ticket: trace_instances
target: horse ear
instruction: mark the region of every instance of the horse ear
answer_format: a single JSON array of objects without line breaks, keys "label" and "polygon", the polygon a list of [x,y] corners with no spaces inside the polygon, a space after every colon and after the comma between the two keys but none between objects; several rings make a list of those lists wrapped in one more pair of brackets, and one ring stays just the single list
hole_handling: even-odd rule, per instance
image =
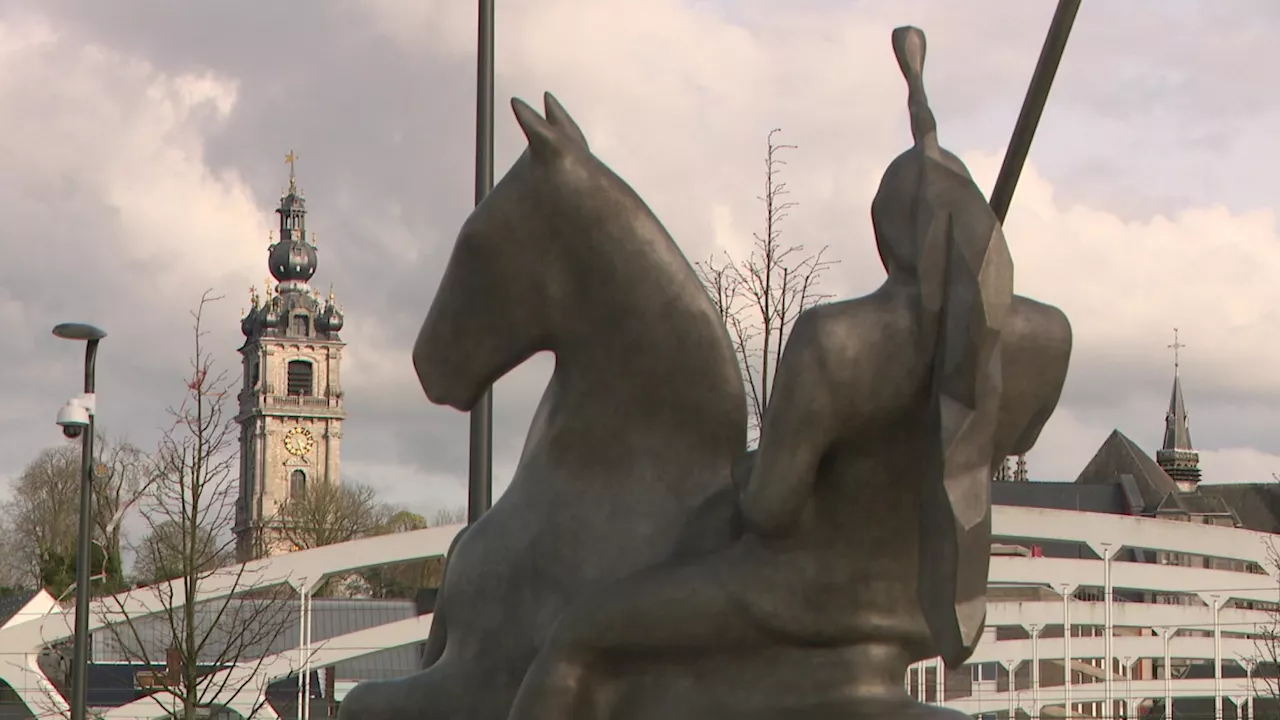
[{"label": "horse ear", "polygon": [[544,97],[545,114],[547,121],[565,136],[581,144],[584,149],[590,149],[585,136],[577,124],[556,98],[549,92],[545,92]]},{"label": "horse ear", "polygon": [[538,158],[547,159],[557,156],[562,152],[560,145],[562,141],[561,136],[553,126],[530,106],[518,98],[513,98],[511,102],[514,114],[528,141],[531,154]]}]

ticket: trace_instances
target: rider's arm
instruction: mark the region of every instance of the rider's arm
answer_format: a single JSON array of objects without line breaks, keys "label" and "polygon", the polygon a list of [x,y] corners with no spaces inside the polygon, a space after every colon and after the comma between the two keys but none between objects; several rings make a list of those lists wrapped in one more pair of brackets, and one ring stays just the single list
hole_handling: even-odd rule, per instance
[{"label": "rider's arm", "polygon": [[785,535],[800,518],[810,498],[819,462],[836,430],[836,401],[833,397],[826,332],[822,328],[823,307],[802,313],[794,326],[778,368],[772,395],[763,420],[760,444],[753,470],[741,497],[743,519],[747,532],[770,537]]}]

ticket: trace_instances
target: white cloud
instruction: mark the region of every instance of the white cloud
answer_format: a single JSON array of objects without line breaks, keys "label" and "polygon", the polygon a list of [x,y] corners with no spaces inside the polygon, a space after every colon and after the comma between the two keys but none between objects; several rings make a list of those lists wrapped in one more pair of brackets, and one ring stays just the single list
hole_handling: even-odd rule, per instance
[{"label": "white cloud", "polygon": [[[231,274],[248,279],[248,271],[260,265],[270,218],[254,201],[246,185],[232,173],[213,175],[204,162],[205,138],[230,116],[236,105],[236,82],[209,73],[167,75],[146,62],[99,45],[79,46],[52,32],[46,22],[27,20],[4,24],[0,79],[0,145],[10,166],[23,168],[22,191],[50,202],[59,185],[74,181],[76,193],[105,203],[115,222],[114,228],[85,227],[73,229],[91,243],[113,230],[112,255],[138,263],[149,275],[150,300],[173,299],[168,293],[182,293],[182,301],[188,303],[191,284],[209,283]],[[47,219],[57,224],[57,214]]]},{"label": "white cloud", "polygon": [[[1178,325],[1187,348],[1181,352],[1182,361],[1204,382],[1249,392],[1280,393],[1280,336],[1275,332],[1274,279],[1280,272],[1280,240],[1274,212],[1268,208],[1235,214],[1221,205],[1189,206],[1173,217],[1155,216],[1131,223],[1096,208],[1060,205],[1049,182],[1030,164],[1021,179],[1006,227],[1015,258],[1018,288],[1023,292],[1061,306],[1073,322],[1077,354],[1106,359],[1140,351],[1155,366],[1173,361],[1165,346],[1173,342],[1172,328]],[[966,160],[985,187],[992,185],[1000,160],[992,154],[972,154]]]},{"label": "white cloud", "polygon": [[1280,472],[1280,455],[1265,453],[1252,448],[1226,448],[1216,451],[1200,451],[1200,464],[1205,481],[1209,483],[1264,483],[1275,482],[1277,476]]},{"label": "white cloud", "polygon": [[[336,190],[310,198],[319,215],[324,278],[347,271],[332,264],[326,225],[341,225],[368,261],[367,276],[338,281],[339,297],[348,301],[347,402],[367,401],[347,423],[346,475],[379,477],[396,496],[430,498],[461,483],[460,414],[429,408],[414,380],[408,352],[430,288],[406,305],[404,290],[437,275],[470,196],[471,168],[450,151],[470,144],[475,5],[441,0],[339,0],[292,34],[270,34],[270,47],[242,48],[225,27],[198,28],[199,44],[159,23],[131,35],[103,20],[100,28],[78,25],[85,11],[61,19],[0,13],[0,147],[13,178],[0,182],[0,210],[12,231],[2,240],[7,266],[0,269],[0,344],[26,370],[0,379],[5,450],[0,472],[16,473],[53,428],[31,430],[31,419],[60,402],[75,377],[77,356],[48,346],[47,327],[97,297],[94,308],[122,342],[103,372],[148,376],[115,422],[141,442],[162,419],[188,346],[186,311],[207,285],[232,295],[209,319],[219,352],[229,359],[237,343],[238,292],[265,275],[265,247],[277,179],[254,192],[255,153],[294,132],[361,156],[394,146],[401,155],[361,167],[307,165],[307,176]],[[1173,325],[1180,327],[1196,437],[1210,448],[1249,447],[1204,453],[1206,476],[1254,477],[1280,447],[1259,429],[1280,419],[1257,408],[1280,391],[1280,315],[1271,281],[1280,269],[1280,238],[1263,181],[1279,153],[1266,116],[1233,121],[1218,100],[1236,80],[1229,67],[1266,67],[1258,42],[1226,43],[1208,26],[1184,27],[1176,17],[1145,26],[1134,11],[1098,4],[1082,13],[1007,224],[1022,293],[1060,305],[1073,320],[1077,348],[1064,402],[1031,457],[1033,477],[1071,480],[1114,426],[1149,446],[1164,418]],[[799,205],[785,224],[786,238],[841,259],[825,286],[842,297],[869,291],[882,276],[870,234],[869,203],[883,168],[909,141],[903,84],[888,44],[892,26],[913,21],[930,33],[927,80],[945,144],[968,159],[983,188],[990,187],[1052,9],[1050,3],[967,5],[925,1],[905,6],[797,0],[783,13],[767,1],[552,0],[501,5],[498,20],[498,174],[524,146],[504,101],[554,91],[579,121],[597,152],[645,197],[692,260],[724,247],[741,256],[759,228],[764,136],[774,126],[794,145],[785,177]],[[499,476],[508,476],[550,365],[542,358],[498,385]],[[461,189],[445,201],[404,183],[402,172],[443,178]],[[345,189],[365,186],[385,192],[372,204]],[[215,141],[223,154],[218,171],[208,157]],[[450,75],[424,83],[421,67]],[[44,275],[63,283],[56,292],[35,280]],[[1234,137],[1226,152],[1211,143]]]}]

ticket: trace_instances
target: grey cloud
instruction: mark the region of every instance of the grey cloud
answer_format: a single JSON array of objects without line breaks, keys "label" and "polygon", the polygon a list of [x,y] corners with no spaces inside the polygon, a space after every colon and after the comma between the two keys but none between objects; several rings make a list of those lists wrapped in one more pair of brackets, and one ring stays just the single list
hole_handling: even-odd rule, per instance
[{"label": "grey cloud", "polygon": [[[410,503],[419,489],[401,487],[418,477],[423,498],[458,498],[466,463],[466,416],[425,402],[412,377],[407,356],[460,224],[471,206],[474,70],[471,58],[426,44],[409,50],[379,32],[352,2],[268,3],[245,1],[194,4],[55,0],[41,5],[69,48],[92,43],[140,60],[166,74],[211,72],[237,82],[237,104],[225,122],[192,118],[203,130],[202,160],[212,172],[242,177],[266,223],[285,174],[281,153],[295,148],[322,254],[317,287],[333,284],[346,309],[351,350],[392,358],[393,370],[347,377],[349,411],[344,455],[353,474],[387,472],[388,478],[359,477]],[[752,106],[720,108],[682,97],[658,97],[592,125],[594,85],[566,72],[536,76],[524,67],[500,66],[498,107],[499,175],[523,145],[505,107],[505,94],[556,89],[604,156],[647,197],[694,258],[712,250],[711,231],[701,205],[725,201],[744,233],[755,229],[758,158],[765,130],[779,124],[799,146],[788,177],[802,205],[788,222],[789,236],[812,247],[827,242],[844,262],[829,277],[829,290],[843,294],[866,290],[881,277],[866,218],[875,175],[906,141],[905,112],[885,32],[895,23],[916,22],[930,33],[929,89],[950,145],[958,150],[1002,148],[1011,130],[1053,3],[956,4],[937,0],[900,9],[882,3],[796,2],[793,15],[779,19],[775,3],[744,2],[725,7],[764,49],[812,32],[828,50],[854,40],[876,45],[851,48],[840,96],[804,105],[791,102],[824,67],[790,66],[771,56],[773,78],[796,88],[795,95],[751,97]],[[1280,109],[1251,83],[1251,68],[1274,67],[1276,51],[1262,42],[1280,23],[1270,5],[1201,2],[1191,12],[1162,10],[1162,2],[1085,5],[1031,158],[1068,204],[1085,203],[1128,219],[1227,196],[1235,208],[1270,203],[1269,164],[1277,146],[1266,137]],[[154,279],[167,265],[118,253],[127,239],[111,203],[64,162],[62,171],[0,173],[0,210],[6,219],[4,289],[24,307],[19,317],[0,316],[11,370],[0,384],[7,402],[0,424],[5,446],[0,473],[12,473],[57,431],[45,420],[77,385],[78,350],[46,335],[54,322],[85,313],[113,330],[103,353],[102,383],[115,426],[144,441],[163,419],[158,410],[177,399],[189,341],[186,312],[203,288],[192,288],[185,303],[159,293]],[[1168,379],[1160,349],[1126,348],[1156,357],[1130,366],[1102,356],[1077,356],[1064,405],[1101,435],[1118,425],[1144,440],[1159,430]],[[1267,452],[1280,452],[1256,427],[1275,427],[1266,399],[1198,379],[1192,401],[1197,440],[1207,447],[1246,443]],[[497,464],[512,466],[551,362],[541,357],[497,386]],[[76,107],[42,101],[41,86],[59,83],[56,57],[25,91],[1,95],[33,116],[22,126],[33,132],[78,113]],[[207,284],[227,294],[210,334],[229,370],[237,373],[239,279],[210,276]],[[666,137],[683,158],[652,158],[656,143],[638,131]],[[839,36],[832,16],[863,19],[855,35]],[[261,258],[244,273],[255,279],[266,274],[264,237]],[[869,53],[881,55],[874,70],[853,62]],[[1116,398],[1143,400],[1141,412]],[[892,104],[874,93],[892,87]],[[126,98],[137,87],[109,91]]]}]

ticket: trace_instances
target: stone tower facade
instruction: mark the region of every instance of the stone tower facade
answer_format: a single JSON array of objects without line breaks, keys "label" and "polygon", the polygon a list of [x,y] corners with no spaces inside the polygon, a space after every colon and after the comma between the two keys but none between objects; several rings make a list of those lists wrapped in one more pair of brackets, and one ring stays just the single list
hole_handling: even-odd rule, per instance
[{"label": "stone tower facade", "polygon": [[340,445],[345,414],[340,369],[344,344],[338,335],[345,321],[331,291],[325,300],[308,285],[317,268],[317,248],[306,236],[305,201],[293,171],[295,156],[289,153],[290,181],[276,212],[279,217],[279,238],[268,247],[268,263],[272,278],[262,296],[251,290],[251,307],[241,323],[246,343],[239,349],[243,359],[243,383],[239,394],[240,478],[235,531],[241,561],[290,550],[280,539],[281,509],[289,499],[305,494],[309,485],[340,482]]}]

